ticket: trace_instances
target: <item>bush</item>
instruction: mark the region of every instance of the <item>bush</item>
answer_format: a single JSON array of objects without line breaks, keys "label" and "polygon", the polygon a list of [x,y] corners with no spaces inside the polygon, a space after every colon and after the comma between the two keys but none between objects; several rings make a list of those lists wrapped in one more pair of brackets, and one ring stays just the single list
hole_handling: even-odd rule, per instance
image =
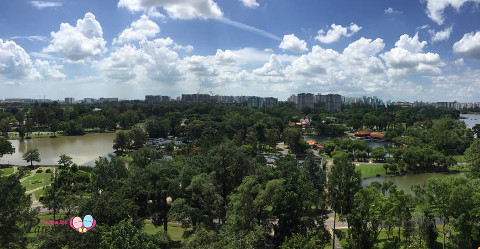
[{"label": "bush", "polygon": [[51,173],[52,172],[51,169],[48,169],[44,172],[47,173]]},{"label": "bush", "polygon": [[36,169],[36,173],[42,173],[44,171],[42,169],[38,169],[37,171]]}]

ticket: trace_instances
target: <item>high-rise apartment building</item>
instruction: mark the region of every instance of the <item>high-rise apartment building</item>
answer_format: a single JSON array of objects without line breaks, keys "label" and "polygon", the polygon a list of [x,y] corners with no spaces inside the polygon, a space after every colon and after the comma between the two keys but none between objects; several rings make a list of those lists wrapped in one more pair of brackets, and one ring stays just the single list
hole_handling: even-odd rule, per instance
[{"label": "high-rise apartment building", "polygon": [[170,101],[170,97],[169,96],[155,95],[146,95],[145,98],[145,102],[148,103],[159,103],[168,102]]},{"label": "high-rise apartment building", "polygon": [[74,98],[68,97],[66,98],[65,99],[65,104],[70,104],[68,105],[73,104],[74,104],[75,100]]},{"label": "high-rise apartment building", "polygon": [[301,109],[304,107],[308,107],[313,108],[314,106],[314,94],[310,93],[301,93],[297,95],[296,100],[296,105],[297,109]]}]

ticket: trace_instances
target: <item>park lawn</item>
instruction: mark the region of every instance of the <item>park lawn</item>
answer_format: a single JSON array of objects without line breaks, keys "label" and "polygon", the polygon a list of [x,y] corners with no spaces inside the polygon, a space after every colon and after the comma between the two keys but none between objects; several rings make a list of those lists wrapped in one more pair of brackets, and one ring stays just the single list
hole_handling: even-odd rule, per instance
[{"label": "park lawn", "polygon": [[[31,133],[30,136],[30,138],[48,138],[52,136],[54,134],[45,134]],[[19,135],[17,134],[9,134],[9,139],[16,140],[20,139]],[[62,135],[57,132],[56,135],[56,137],[58,137]],[[26,141],[26,136],[24,138]]]},{"label": "park lawn", "polygon": [[42,187],[42,189],[40,189],[34,192],[34,195],[37,200],[39,200],[39,199],[41,195],[45,195],[45,191]]},{"label": "park lawn", "polygon": [[378,175],[385,176],[385,170],[382,165],[378,164],[358,164],[358,167],[356,164],[356,169],[359,169],[362,175],[362,179],[373,177],[376,177],[378,173]]},{"label": "park lawn", "polygon": [[34,189],[37,188],[45,186],[50,185],[51,181],[51,174],[49,173],[37,173],[33,176],[28,178],[22,182],[22,187],[23,185],[26,189],[26,191],[29,191]]},{"label": "park lawn", "polygon": [[1,173],[0,176],[7,176],[13,173],[14,172],[14,168],[12,167],[8,168],[4,168],[0,169],[1,170],[0,173]]},{"label": "park lawn", "polygon": [[[181,227],[181,225],[177,223],[168,223],[168,233],[172,240],[175,241],[182,241],[183,239],[183,234],[186,229]],[[143,223],[145,224],[143,230],[148,234],[154,234],[160,231],[163,231],[163,226],[155,227],[152,222],[151,220],[147,220]]]}]

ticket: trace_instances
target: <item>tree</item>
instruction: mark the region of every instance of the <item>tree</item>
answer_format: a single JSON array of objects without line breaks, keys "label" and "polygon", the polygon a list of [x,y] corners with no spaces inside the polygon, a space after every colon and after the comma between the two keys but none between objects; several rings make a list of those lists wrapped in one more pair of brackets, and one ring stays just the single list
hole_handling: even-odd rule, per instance
[{"label": "tree", "polygon": [[50,131],[53,132],[53,137],[56,137],[56,132],[57,132],[59,128],[59,124],[58,120],[55,119],[51,121],[50,127]]},{"label": "tree", "polygon": [[22,126],[18,127],[16,130],[18,133],[21,140],[22,141],[24,140],[26,131],[25,132],[25,128]]},{"label": "tree", "polygon": [[385,160],[386,152],[384,148],[382,147],[378,147],[374,149],[373,149],[370,155],[375,161],[383,161]]},{"label": "tree", "polygon": [[135,226],[129,221],[123,220],[116,225],[111,227],[106,231],[102,235],[101,241],[99,245],[99,249],[105,249],[118,248],[131,249],[144,248],[148,249],[165,248],[169,245],[170,239],[168,235],[163,233],[154,235],[148,235],[139,228]]},{"label": "tree", "polygon": [[15,151],[14,147],[12,146],[11,142],[2,137],[0,137],[0,158],[4,156],[2,155],[14,153]]},{"label": "tree", "polygon": [[132,143],[131,146],[132,149],[138,149],[144,146],[144,144],[147,138],[147,134],[140,128],[139,127],[135,127],[130,131],[128,133]]},{"label": "tree", "polygon": [[153,119],[149,119],[146,123],[146,130],[148,134],[149,137],[154,138],[165,138],[169,135],[170,131],[170,123],[167,119],[151,118]]},{"label": "tree", "polygon": [[117,133],[115,138],[113,148],[120,151],[125,151],[129,149],[130,147],[131,142],[131,138],[128,133],[129,132],[123,131],[121,131]]},{"label": "tree", "polygon": [[472,127],[472,130],[473,132],[476,136],[476,138],[480,138],[480,124],[474,124],[476,125]]},{"label": "tree", "polygon": [[[295,234],[301,234],[306,236],[310,232],[321,235],[320,237],[328,236],[328,232],[325,228],[324,224],[327,217],[326,204],[322,195],[314,186],[308,175],[307,171],[299,167],[297,161],[291,156],[278,160],[277,163],[278,175],[280,178],[268,181],[265,187],[256,198],[255,202],[259,204],[266,210],[269,223],[273,224],[276,245],[283,244],[284,239]],[[328,239],[324,239],[321,248],[328,243]]]},{"label": "tree", "polygon": [[33,162],[41,162],[40,154],[39,153],[38,149],[28,149],[26,153],[22,156],[23,160],[27,161],[28,164],[29,162],[32,167],[33,167]]},{"label": "tree", "polygon": [[348,240],[349,248],[368,249],[373,248],[376,242],[381,229],[381,225],[383,218],[383,214],[384,196],[378,192],[374,187],[370,187],[368,188],[364,188],[355,194],[353,201],[353,207],[351,211],[348,215],[349,232],[349,239]]},{"label": "tree", "polygon": [[178,221],[187,226],[192,226],[195,231],[199,225],[202,225],[209,228],[213,228],[216,220],[220,218],[221,211],[223,200],[221,196],[217,193],[212,174],[201,173],[193,177],[190,184],[186,189],[186,194],[185,198],[178,198],[172,202],[171,215],[172,219]]},{"label": "tree", "polygon": [[119,120],[120,126],[121,126],[125,129],[127,129],[134,125],[140,121],[140,117],[139,117],[138,113],[132,110],[128,110],[120,115],[120,119]]},{"label": "tree", "polygon": [[67,168],[71,166],[69,165],[72,165],[73,161],[72,162],[72,157],[65,155],[67,154],[62,154],[61,156],[60,154],[59,160],[56,162],[60,165],[63,165],[63,168]]},{"label": "tree", "polygon": [[8,139],[8,132],[9,132],[11,128],[7,120],[3,121],[0,120],[0,131],[4,137]]},{"label": "tree", "polygon": [[395,241],[396,243],[398,240],[397,249],[401,241],[401,228],[408,226],[412,216],[411,213],[412,206],[412,202],[409,196],[405,194],[403,190],[394,189],[390,191],[387,199],[385,200],[383,212],[385,216],[385,222],[389,228],[398,227],[397,237]]},{"label": "tree", "polygon": [[330,206],[334,212],[334,226],[333,230],[335,231],[335,219],[337,212],[343,218],[347,218],[348,223],[348,216],[353,208],[353,202],[355,194],[361,189],[361,173],[357,171],[346,154],[344,154],[334,159],[334,164],[328,174],[327,186],[328,194],[327,199]]},{"label": "tree", "polygon": [[36,212],[30,211],[31,200],[30,196],[25,194],[25,189],[20,183],[19,178],[15,173],[7,177],[0,177],[0,191],[1,195],[0,208],[0,244],[4,248],[27,248],[27,237],[28,227],[35,213]]},{"label": "tree", "polygon": [[465,153],[467,161],[471,164],[470,165],[471,169],[470,174],[475,177],[480,177],[480,139],[475,139],[471,145],[466,151]]}]

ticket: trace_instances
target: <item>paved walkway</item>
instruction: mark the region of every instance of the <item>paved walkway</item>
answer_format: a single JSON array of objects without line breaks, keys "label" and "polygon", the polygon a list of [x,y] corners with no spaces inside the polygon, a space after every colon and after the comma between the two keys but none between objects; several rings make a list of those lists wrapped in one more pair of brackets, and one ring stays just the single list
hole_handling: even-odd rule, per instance
[{"label": "paved walkway", "polygon": [[279,143],[277,143],[276,147],[277,151],[279,151],[282,155],[286,156],[288,154],[288,150],[287,145],[283,142]]},{"label": "paved walkway", "polygon": [[21,179],[20,178],[20,182],[26,181],[25,180],[30,178],[34,176],[36,173],[36,171],[34,170],[32,170],[30,175]]},{"label": "paved walkway", "polygon": [[[339,238],[335,238],[334,247],[337,249],[342,249],[342,245],[341,245],[339,240],[337,239]],[[331,236],[332,236],[333,239],[333,229],[330,229],[329,231]],[[331,245],[330,243],[326,248],[330,248],[330,244]]]}]

